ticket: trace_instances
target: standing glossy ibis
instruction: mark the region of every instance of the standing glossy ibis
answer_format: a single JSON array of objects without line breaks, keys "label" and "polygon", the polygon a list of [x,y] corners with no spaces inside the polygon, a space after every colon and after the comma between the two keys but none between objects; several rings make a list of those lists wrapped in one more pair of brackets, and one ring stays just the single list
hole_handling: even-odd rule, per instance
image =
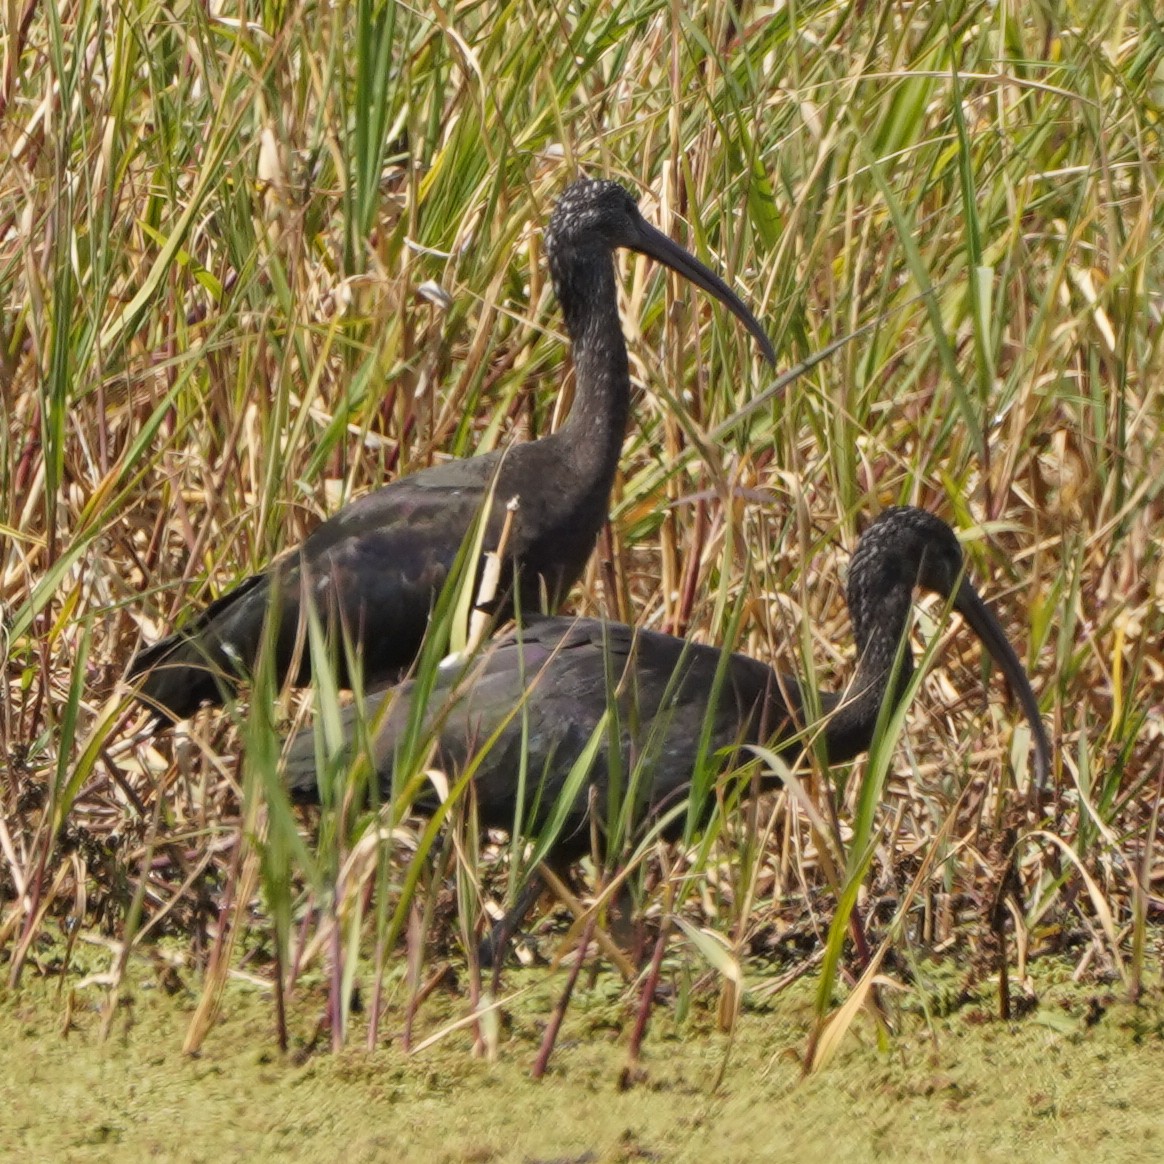
[{"label": "standing glossy ibis", "polygon": [[[141,651],[130,664],[129,679],[145,674],[138,694],[161,718],[183,719],[204,702],[220,703],[237,680],[254,669],[268,610],[276,606],[280,617],[274,652],[278,680],[283,681],[295,658],[303,592],[310,589],[330,627],[343,627],[360,649],[364,681],[370,686],[397,679],[419,651],[432,604],[492,486],[494,499],[487,518],[485,547],[497,547],[510,498],[519,498],[501,582],[502,614],[512,611],[513,572],[517,565],[521,610],[538,610],[544,594],[552,610],[582,573],[605,517],[628,418],[630,387],[627,354],[618,314],[613,250],[626,247],[656,259],[720,300],[745,324],[771,363],[775,352],[757,319],[718,276],[642,218],[633,196],[614,181],[579,180],[568,186],[554,208],[544,240],[550,271],[572,344],[575,378],[574,404],[561,430],[543,439],[432,467],[399,480],[349,504],[312,532],[297,552],[213,602],[180,631]],[[305,657],[295,680],[306,682],[311,662]],[[340,682],[347,683],[342,652],[337,651]]]},{"label": "standing glossy ibis", "polygon": [[[453,667],[439,677],[428,704],[427,728],[436,735],[433,765],[452,779],[483,751],[472,779],[481,827],[512,829],[517,809],[519,772],[526,772],[521,818],[534,835],[557,809],[568,808],[550,854],[563,864],[590,850],[588,788],[595,787],[598,810],[607,811],[612,766],[625,787],[637,765],[640,823],[685,802],[709,727],[705,756],[742,745],[775,742],[791,760],[802,749],[808,712],[800,683],[749,657],[691,643],[668,635],[595,621],[560,617],[537,619],[488,645],[466,671]],[[963,574],[963,555],[952,529],[939,518],[911,506],[885,510],[862,535],[850,565],[846,594],[859,656],[854,677],[841,693],[819,693],[828,762],[846,761],[869,747],[886,694],[900,701],[914,664],[905,635],[915,586],[939,593],[961,613],[999,666],[1031,724],[1037,780],[1042,785],[1051,765],[1051,749],[1029,681],[999,622]],[[409,726],[411,683],[400,684],[385,711],[383,693],[344,708],[342,760],[353,761],[356,720],[363,716],[372,731],[372,760],[385,797],[391,794],[394,757]],[[285,762],[288,785],[300,800],[317,798],[316,740],[309,728],[290,741]],[[612,732],[603,727],[589,771],[568,807],[557,804],[570,776],[611,705],[616,708],[620,754],[612,763]],[[430,789],[413,804],[418,811],[431,814],[437,803]]]}]

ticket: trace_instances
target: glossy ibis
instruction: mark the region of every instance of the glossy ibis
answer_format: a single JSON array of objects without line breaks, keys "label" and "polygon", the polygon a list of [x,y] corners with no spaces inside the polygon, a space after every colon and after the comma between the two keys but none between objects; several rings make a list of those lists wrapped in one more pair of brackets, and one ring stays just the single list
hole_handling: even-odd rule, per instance
[{"label": "glossy ibis", "polygon": [[[775,742],[790,760],[802,749],[808,713],[799,682],[742,653],[729,655],[717,687],[722,651],[662,634],[589,619],[539,618],[488,645],[466,671],[452,666],[436,680],[426,719],[436,738],[433,764],[453,779],[496,733],[472,779],[481,826],[510,830],[515,819],[523,747],[527,787],[521,816],[531,834],[543,827],[611,702],[607,692],[616,689],[619,749],[616,765],[625,785],[633,761],[639,764],[640,823],[686,801],[706,725],[711,726],[707,755],[744,744]],[[818,695],[828,762],[847,761],[868,747],[891,683],[895,702],[903,695],[914,665],[905,635],[915,586],[939,593],[959,611],[998,664],[1031,725],[1037,781],[1042,785],[1051,765],[1051,749],[1029,681],[998,621],[963,574],[963,555],[952,529],[939,518],[911,506],[885,510],[862,535],[850,565],[846,595],[857,645],[856,674],[843,691]],[[409,723],[411,684],[398,686],[386,709],[384,692],[344,709],[342,759],[353,761],[355,725],[361,715],[371,725],[373,761],[385,797],[391,793],[394,756]],[[561,865],[589,851],[588,787],[597,788],[596,806],[605,813],[612,766],[612,736],[604,728],[586,780],[579,785],[551,854]],[[318,797],[315,732],[307,728],[288,744],[286,778],[296,797],[310,801]],[[413,806],[422,813],[434,812],[437,802],[430,789]]]},{"label": "glossy ibis", "polygon": [[[311,533],[298,550],[212,603],[180,631],[141,651],[130,664],[129,679],[144,675],[138,695],[164,719],[183,719],[205,702],[218,703],[254,668],[268,611],[276,606],[280,616],[274,651],[278,680],[283,682],[295,659],[303,592],[312,591],[329,626],[342,627],[360,647],[364,682],[370,687],[399,678],[419,651],[432,604],[473,522],[494,488],[485,534],[486,548],[497,547],[510,498],[520,499],[501,582],[500,614],[511,613],[515,564],[522,611],[538,610],[544,596],[553,610],[584,569],[605,517],[628,418],[630,387],[627,354],[618,314],[613,250],[626,247],[656,259],[724,303],[754,336],[767,360],[774,362],[774,350],[757,319],[717,275],[643,219],[633,196],[614,181],[579,180],[567,187],[555,206],[544,238],[549,268],[572,344],[575,379],[574,405],[561,430],[543,439],[432,467],[399,480],[349,504]],[[306,682],[311,661],[304,657],[295,680]],[[337,651],[340,682],[347,684],[342,652]]]}]

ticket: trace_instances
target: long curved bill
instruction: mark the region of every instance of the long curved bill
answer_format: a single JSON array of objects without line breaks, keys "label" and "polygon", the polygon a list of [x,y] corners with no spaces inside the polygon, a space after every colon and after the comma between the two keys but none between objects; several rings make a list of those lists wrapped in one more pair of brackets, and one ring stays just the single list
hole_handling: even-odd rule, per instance
[{"label": "long curved bill", "polygon": [[627,245],[667,266],[718,300],[734,313],[756,340],[766,360],[773,365],[776,361],[775,351],[763,327],[743,302],[723,280],[670,238],[643,220],[638,223],[637,237]]},{"label": "long curved bill", "polygon": [[963,578],[953,602],[953,608],[961,613],[1000,668],[1008,683],[1012,693],[1017,697],[1030,726],[1034,743],[1036,784],[1040,790],[1045,787],[1051,769],[1052,749],[1039,712],[1038,704],[1027,675],[995,615],[979,596],[971,583]]}]

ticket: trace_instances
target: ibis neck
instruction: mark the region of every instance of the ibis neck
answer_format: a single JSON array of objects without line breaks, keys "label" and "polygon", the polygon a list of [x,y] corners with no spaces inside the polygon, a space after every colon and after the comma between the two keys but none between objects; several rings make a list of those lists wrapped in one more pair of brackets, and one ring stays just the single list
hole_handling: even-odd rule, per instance
[{"label": "ibis neck", "polygon": [[575,375],[575,394],[570,414],[558,433],[559,449],[576,473],[613,480],[624,438],[629,411],[630,382],[627,354],[618,311],[613,256],[606,247],[595,247],[573,254],[568,270],[555,282],[571,341]]},{"label": "ibis neck", "polygon": [[[895,708],[904,695],[913,672],[914,662],[908,642],[901,643],[907,628],[912,592],[908,592],[901,598],[894,596],[878,604],[879,609],[873,614],[866,612],[863,617],[854,608],[855,634],[859,652],[857,670],[853,679],[840,694],[832,696],[826,709],[830,714],[824,729],[829,763],[843,762],[866,750],[872,742],[883,703],[892,687],[892,704]],[[902,655],[898,660],[899,643]]]}]

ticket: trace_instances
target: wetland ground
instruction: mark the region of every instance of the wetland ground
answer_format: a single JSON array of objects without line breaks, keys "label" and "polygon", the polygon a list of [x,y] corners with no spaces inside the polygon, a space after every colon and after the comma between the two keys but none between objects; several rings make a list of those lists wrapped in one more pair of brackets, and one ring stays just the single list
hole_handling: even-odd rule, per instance
[{"label": "wetland ground", "polygon": [[[806,989],[793,988],[771,1005],[744,1007],[721,1087],[714,1088],[728,1040],[697,1007],[681,1027],[666,1009],[658,1011],[645,1047],[639,1083],[619,1087],[626,1056],[625,1013],[601,976],[593,988],[580,984],[547,1078],[535,1083],[529,1076],[551,990],[524,995],[507,1018],[496,1063],[473,1058],[463,1031],[409,1057],[390,1037],[372,1054],[354,1045],[339,1053],[275,1050],[270,997],[246,982],[230,984],[220,1020],[197,1058],[181,1054],[182,1034],[195,998],[183,983],[170,994],[148,973],[135,975],[102,1042],[102,988],[69,989],[34,975],[0,1007],[0,1133],[14,1160],[401,1160],[459,1162],[841,1160],[1156,1160],[1164,1148],[1158,1084],[1164,1073],[1164,1000],[1156,989],[1136,1008],[1118,999],[1118,988],[1075,986],[1061,965],[1049,962],[1034,967],[1038,1005],[1021,1020],[1004,1024],[991,1015],[989,994],[928,1023],[911,1009],[894,1014],[895,1036],[882,1050],[868,1022],[823,1072],[803,1079],[798,1059],[812,1010]],[[464,1002],[451,995],[432,999],[424,1020],[435,1029]],[[321,1000],[303,996],[293,1010],[293,1029],[310,1030]]]}]

